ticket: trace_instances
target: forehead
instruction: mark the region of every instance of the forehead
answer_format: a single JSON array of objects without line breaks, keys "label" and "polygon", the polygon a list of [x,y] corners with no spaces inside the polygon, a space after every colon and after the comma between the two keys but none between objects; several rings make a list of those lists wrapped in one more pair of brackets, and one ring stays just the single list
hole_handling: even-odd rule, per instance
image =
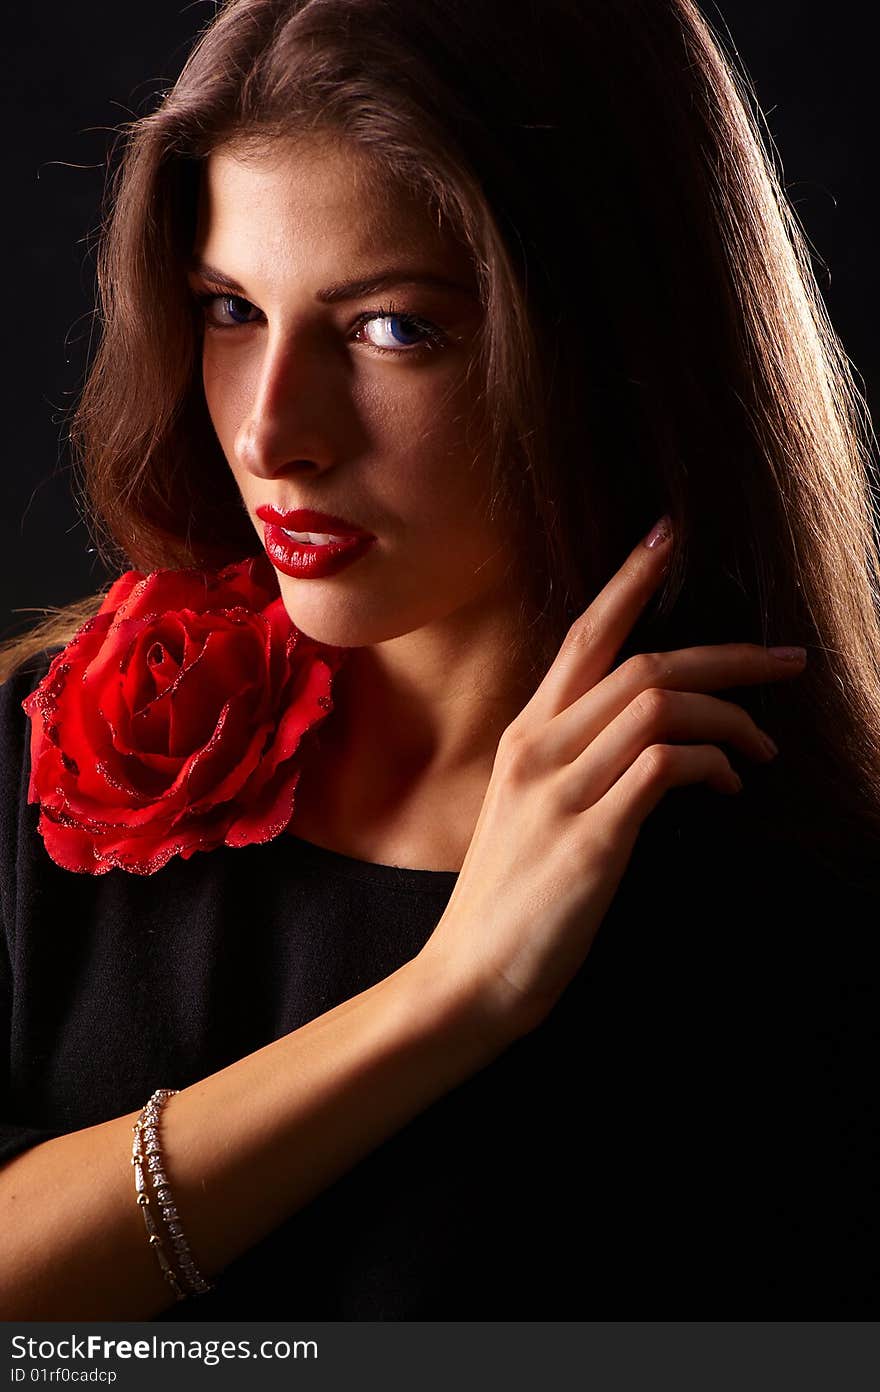
[{"label": "forehead", "polygon": [[255,150],[223,146],[208,156],[201,178],[195,249],[203,251],[209,246],[219,255],[233,244],[252,247],[277,264],[329,254],[363,261],[380,250],[417,251],[462,271],[469,259],[465,249],[431,210],[427,203],[359,146],[332,137],[313,135],[295,139],[277,139]]}]

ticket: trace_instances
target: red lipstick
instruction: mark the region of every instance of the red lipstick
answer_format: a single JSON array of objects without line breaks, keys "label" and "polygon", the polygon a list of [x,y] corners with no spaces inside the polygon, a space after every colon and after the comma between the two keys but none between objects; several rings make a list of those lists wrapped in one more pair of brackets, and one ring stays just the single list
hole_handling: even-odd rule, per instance
[{"label": "red lipstick", "polygon": [[[267,504],[256,508],[256,514],[264,523],[264,544],[269,559],[278,570],[297,578],[318,578],[333,574],[350,564],[366,552],[375,540],[375,536],[337,517],[309,509],[283,510]],[[291,537],[290,531],[300,535]]]}]

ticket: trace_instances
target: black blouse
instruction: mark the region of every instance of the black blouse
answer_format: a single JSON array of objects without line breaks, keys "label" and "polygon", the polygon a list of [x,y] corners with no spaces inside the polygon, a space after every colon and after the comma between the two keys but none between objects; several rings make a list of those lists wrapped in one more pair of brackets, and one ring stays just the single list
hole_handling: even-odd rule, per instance
[{"label": "black blouse", "polygon": [[[791,1319],[875,1316],[880,1292],[878,1069],[878,894],[750,834],[747,791],[728,799],[701,785],[669,793],[642,827],[632,860],[586,961],[546,1021],[481,1071],[426,1109],[218,1276],[213,1293],[170,1306],[158,1319]],[[29,723],[19,703],[45,672],[51,652],[27,662],[0,690],[0,736],[5,784],[0,809],[0,1161],[47,1139],[134,1111],[160,1086],[181,1089],[297,1028],[388,975],[420,951],[443,913],[457,875],[362,862],[285,834],[263,845],[176,857],[152,876],[72,874],[51,862],[37,830],[38,808],[27,804]]]}]

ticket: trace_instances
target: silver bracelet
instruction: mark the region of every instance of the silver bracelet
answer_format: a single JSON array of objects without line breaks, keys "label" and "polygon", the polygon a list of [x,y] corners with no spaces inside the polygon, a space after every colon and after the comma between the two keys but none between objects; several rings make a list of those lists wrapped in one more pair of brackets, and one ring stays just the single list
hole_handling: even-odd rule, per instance
[{"label": "silver bracelet", "polygon": [[[214,1284],[205,1280],[196,1266],[183,1230],[164,1167],[159,1128],[159,1114],[163,1106],[178,1089],[156,1089],[132,1128],[135,1133],[131,1162],[135,1169],[136,1201],[142,1209],[149,1243],[154,1249],[163,1275],[171,1286],[177,1300],[184,1300],[188,1295],[204,1293],[214,1288]],[[177,1275],[167,1257],[160,1233],[150,1211],[150,1199],[147,1187],[147,1175],[151,1180],[157,1204],[179,1268]],[[182,1276],[187,1290],[182,1289],[177,1276]]]}]

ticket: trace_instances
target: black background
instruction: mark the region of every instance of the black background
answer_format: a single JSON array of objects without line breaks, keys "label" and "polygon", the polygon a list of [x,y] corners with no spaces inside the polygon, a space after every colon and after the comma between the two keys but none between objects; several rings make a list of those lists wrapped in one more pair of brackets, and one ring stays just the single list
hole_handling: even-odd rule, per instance
[{"label": "black background", "polygon": [[[4,303],[5,477],[0,533],[4,561],[0,586],[0,637],[30,626],[41,606],[62,604],[96,589],[106,578],[72,499],[64,423],[82,382],[93,326],[94,242],[106,164],[114,127],[152,108],[154,95],[175,80],[197,31],[214,15],[212,0],[134,5],[81,0],[74,6],[13,4],[6,11],[7,55],[1,99],[12,176],[7,186]],[[878,302],[873,201],[878,133],[873,5],[799,3],[795,0],[723,0],[720,8],[705,2],[702,9],[716,28],[728,28],[751,79],[781,157],[787,190],[810,239],[820,285],[836,329],[862,377],[875,421],[880,380],[877,339]]]}]

